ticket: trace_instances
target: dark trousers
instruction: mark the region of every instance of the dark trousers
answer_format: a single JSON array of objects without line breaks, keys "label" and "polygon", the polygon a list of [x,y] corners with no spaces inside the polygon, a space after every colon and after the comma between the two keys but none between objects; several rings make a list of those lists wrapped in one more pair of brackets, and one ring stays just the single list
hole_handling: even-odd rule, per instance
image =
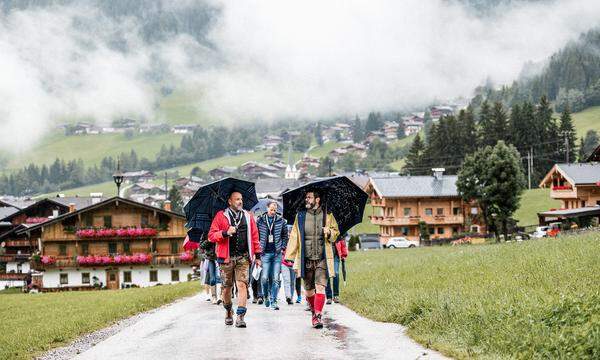
[{"label": "dark trousers", "polygon": [[296,277],[295,282],[295,288],[297,296],[301,296],[301,292],[302,278],[300,277]]}]

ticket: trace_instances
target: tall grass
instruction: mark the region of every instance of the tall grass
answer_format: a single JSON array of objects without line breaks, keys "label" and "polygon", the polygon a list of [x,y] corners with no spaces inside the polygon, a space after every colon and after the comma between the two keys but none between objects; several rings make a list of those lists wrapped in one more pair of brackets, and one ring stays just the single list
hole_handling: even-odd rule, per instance
[{"label": "tall grass", "polygon": [[0,296],[0,359],[28,359],[46,350],[63,345],[83,334],[103,328],[121,319],[155,308],[179,298],[191,295],[199,291],[199,282],[188,282],[175,285],[166,285],[148,288],[118,290],[5,295]]},{"label": "tall grass", "polygon": [[407,326],[409,335],[422,344],[458,358],[600,358],[600,233],[584,236],[492,245],[453,247],[437,247],[352,253],[349,259],[349,286],[342,290],[342,301],[362,315],[381,321],[399,323]]}]

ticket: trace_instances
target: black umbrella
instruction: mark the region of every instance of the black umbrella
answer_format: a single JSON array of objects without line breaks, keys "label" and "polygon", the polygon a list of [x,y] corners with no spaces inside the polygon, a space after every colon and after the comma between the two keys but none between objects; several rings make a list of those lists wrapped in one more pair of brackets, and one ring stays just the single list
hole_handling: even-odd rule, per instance
[{"label": "black umbrella", "polygon": [[227,201],[229,196],[232,192],[241,192],[243,199],[243,209],[250,210],[258,201],[254,183],[247,181],[229,177],[205,185],[199,188],[190,201],[185,205],[184,209],[187,221],[186,227],[196,229],[199,231],[208,231],[213,218],[217,212],[228,207]]},{"label": "black umbrella", "polygon": [[311,182],[297,188],[286,191],[282,194],[283,198],[284,217],[290,224],[294,222],[296,214],[300,210],[305,209],[305,194],[313,190],[318,190],[321,195],[321,203],[327,211],[333,213],[338,225],[341,234],[346,233],[351,227],[362,222],[364,209],[369,196],[357,185],[345,176],[337,176]]}]

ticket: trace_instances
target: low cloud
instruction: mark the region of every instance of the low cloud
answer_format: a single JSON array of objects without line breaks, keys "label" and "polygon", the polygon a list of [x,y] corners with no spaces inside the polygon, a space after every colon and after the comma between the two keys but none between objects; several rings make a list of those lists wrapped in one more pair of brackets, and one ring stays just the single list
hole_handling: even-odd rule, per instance
[{"label": "low cloud", "polygon": [[[0,150],[23,150],[40,139],[50,128],[63,119],[92,118],[101,124],[123,115],[159,122],[156,111],[162,85],[201,94],[194,102],[200,111],[214,118],[231,122],[265,120],[287,117],[315,119],[343,114],[363,114],[371,110],[406,109],[440,99],[467,96],[488,77],[497,83],[508,83],[515,79],[526,61],[542,61],[581,33],[595,26],[600,15],[600,6],[593,0],[514,3],[497,8],[491,15],[479,16],[460,3],[440,0],[365,1],[213,1],[209,3],[220,9],[204,43],[184,31],[168,36],[160,41],[148,42],[140,37],[141,19],[130,17],[108,17],[97,7],[85,5],[39,7],[0,14]],[[197,5],[193,0],[169,4],[168,11],[184,11]]]}]

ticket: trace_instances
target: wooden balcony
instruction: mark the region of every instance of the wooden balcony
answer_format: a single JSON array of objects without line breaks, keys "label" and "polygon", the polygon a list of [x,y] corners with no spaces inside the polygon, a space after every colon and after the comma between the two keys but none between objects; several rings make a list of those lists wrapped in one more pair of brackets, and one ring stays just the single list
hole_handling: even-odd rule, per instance
[{"label": "wooden balcony", "polygon": [[0,255],[0,262],[11,262],[26,261],[29,259],[30,255],[28,254],[3,254],[5,255]]},{"label": "wooden balcony", "polygon": [[5,241],[5,246],[8,247],[26,247],[35,246],[35,241],[27,240],[9,240]]},{"label": "wooden balcony", "polygon": [[573,188],[565,189],[557,189],[553,188],[550,193],[551,198],[556,199],[576,199],[577,197],[577,189],[571,189]]},{"label": "wooden balcony", "polygon": [[23,281],[27,279],[28,274],[24,273],[0,273],[0,281]]},{"label": "wooden balcony", "polygon": [[429,225],[454,224],[464,224],[464,216],[460,215],[453,215],[447,216],[443,215],[431,216],[422,216],[392,217],[378,216],[374,215],[369,217],[371,221],[374,225],[403,226],[418,225],[420,221],[425,221]]},{"label": "wooden balcony", "polygon": [[371,222],[376,225],[396,225],[400,226],[413,225],[418,225],[419,221],[420,221],[420,217],[416,216],[402,217],[390,217],[374,215],[370,217]]}]

